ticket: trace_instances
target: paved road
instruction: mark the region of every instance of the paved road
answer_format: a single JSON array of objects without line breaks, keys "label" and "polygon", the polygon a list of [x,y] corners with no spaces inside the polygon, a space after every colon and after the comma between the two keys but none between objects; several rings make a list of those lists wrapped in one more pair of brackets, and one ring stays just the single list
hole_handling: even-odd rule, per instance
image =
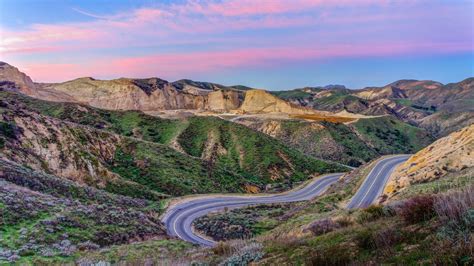
[{"label": "paved road", "polygon": [[373,203],[381,194],[391,174],[397,166],[408,159],[411,155],[398,155],[380,160],[368,175],[359,189],[353,197],[347,206],[348,209],[361,208],[367,207]]},{"label": "paved road", "polygon": [[[329,186],[337,181],[343,173],[325,175],[311,182],[303,188],[285,193],[275,195],[259,196],[219,196],[187,200],[174,206],[167,211],[162,219],[165,224],[169,235],[178,237],[186,241],[206,246],[213,246],[216,242],[204,238],[196,234],[192,231],[192,221],[211,212],[222,210],[226,208],[235,208],[258,204],[292,202],[309,200],[322,194]],[[395,166],[408,158],[407,154],[380,160],[371,172],[349,204],[347,208],[354,208],[367,206],[375,200],[382,191],[388,177]]]}]

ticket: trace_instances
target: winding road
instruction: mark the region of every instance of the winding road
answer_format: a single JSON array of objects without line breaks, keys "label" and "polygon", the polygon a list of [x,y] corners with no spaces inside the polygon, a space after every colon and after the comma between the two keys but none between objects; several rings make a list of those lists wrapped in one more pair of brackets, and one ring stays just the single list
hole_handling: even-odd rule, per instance
[{"label": "winding road", "polygon": [[[258,204],[292,202],[309,200],[324,193],[329,186],[337,181],[344,174],[342,173],[323,175],[317,179],[312,181],[302,188],[279,194],[259,196],[210,196],[186,200],[176,204],[168,209],[162,219],[167,229],[169,235],[178,237],[189,242],[206,246],[212,246],[216,243],[193,232],[192,221],[211,212],[223,210],[227,208],[235,208]],[[382,192],[385,185],[391,173],[397,165],[408,159],[409,155],[397,155],[378,161],[349,203],[347,208],[357,208],[366,207],[375,201]]]}]

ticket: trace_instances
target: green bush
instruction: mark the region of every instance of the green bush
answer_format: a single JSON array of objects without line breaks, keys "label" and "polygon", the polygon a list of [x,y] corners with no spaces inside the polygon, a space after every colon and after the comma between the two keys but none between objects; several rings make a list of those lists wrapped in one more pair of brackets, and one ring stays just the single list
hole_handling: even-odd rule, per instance
[{"label": "green bush", "polygon": [[372,229],[368,228],[364,228],[356,233],[355,238],[356,243],[359,248],[366,250],[371,250],[375,248],[375,246],[374,233]]},{"label": "green bush", "polygon": [[15,138],[15,131],[16,127],[14,123],[7,122],[3,121],[0,121],[0,135],[4,136],[8,138]]}]

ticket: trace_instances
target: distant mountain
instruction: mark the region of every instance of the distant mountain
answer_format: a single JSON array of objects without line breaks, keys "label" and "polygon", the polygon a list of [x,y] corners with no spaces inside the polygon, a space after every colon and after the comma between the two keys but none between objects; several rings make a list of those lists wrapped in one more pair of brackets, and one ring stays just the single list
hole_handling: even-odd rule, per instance
[{"label": "distant mountain", "polygon": [[432,81],[402,80],[380,87],[370,87],[359,90],[350,90],[342,88],[330,89],[322,87],[297,89],[288,91],[271,92],[276,95],[299,105],[321,110],[336,112],[344,110],[353,113],[368,115],[392,115],[404,121],[427,129],[436,136],[442,136],[470,124],[474,123],[474,78],[469,78],[457,83],[452,83],[444,85],[438,82]]},{"label": "distant mountain", "polygon": [[[5,70],[0,70],[5,86],[9,86],[8,90],[19,92],[37,98],[50,101],[79,103],[110,110],[138,110],[146,112],[153,112],[169,110],[187,110],[191,112],[201,112],[247,114],[266,113],[305,114],[311,114],[329,116],[335,115],[328,112],[324,112],[290,103],[275,96],[263,90],[258,90],[242,86],[233,86],[229,87],[214,83],[193,81],[185,79],[171,82],[157,78],[139,79],[122,78],[111,80],[99,80],[89,77],[84,77],[61,83],[33,83],[29,77],[4,62]],[[339,114],[339,116],[353,117],[349,114]]]},{"label": "distant mountain", "polygon": [[336,116],[354,118],[354,114],[370,116],[377,115],[390,115],[416,126],[426,128],[433,136],[440,137],[474,122],[474,78],[469,78],[463,81],[444,85],[434,81],[400,80],[381,87],[370,87],[359,90],[350,90],[341,85],[330,85],[322,87],[308,87],[287,91],[266,92],[242,86],[226,86],[214,83],[193,81],[184,79],[174,82],[170,82],[158,78],[140,79],[123,78],[112,80],[97,80],[89,77],[81,78],[61,83],[33,83],[29,77],[15,68],[5,63],[0,63],[0,88],[17,91],[33,97],[52,101],[81,103],[100,108],[112,110],[137,110],[149,112],[168,110],[184,110],[204,112],[241,114],[260,113],[313,114],[327,116]]}]

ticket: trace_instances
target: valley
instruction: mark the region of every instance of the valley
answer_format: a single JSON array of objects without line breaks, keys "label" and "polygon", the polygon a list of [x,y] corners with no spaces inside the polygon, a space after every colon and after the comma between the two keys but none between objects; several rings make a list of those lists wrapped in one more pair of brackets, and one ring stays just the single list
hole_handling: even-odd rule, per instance
[{"label": "valley", "polygon": [[[38,83],[8,63],[0,63],[0,208],[1,214],[0,263],[50,264],[55,263],[123,263],[168,262],[172,265],[197,261],[213,265],[234,260],[265,265],[286,264],[346,264],[351,261],[407,264],[420,259],[430,262],[472,262],[472,175],[474,167],[473,97],[474,79],[444,85],[433,81],[401,80],[385,86],[353,90],[340,86],[313,87],[284,91],[267,91],[241,86],[225,86],[214,83],[185,80],[170,82],[158,78],[99,80],[86,77],[60,83]],[[442,207],[449,203],[459,209],[454,216]],[[443,248],[442,252],[430,246],[432,242]]]}]

